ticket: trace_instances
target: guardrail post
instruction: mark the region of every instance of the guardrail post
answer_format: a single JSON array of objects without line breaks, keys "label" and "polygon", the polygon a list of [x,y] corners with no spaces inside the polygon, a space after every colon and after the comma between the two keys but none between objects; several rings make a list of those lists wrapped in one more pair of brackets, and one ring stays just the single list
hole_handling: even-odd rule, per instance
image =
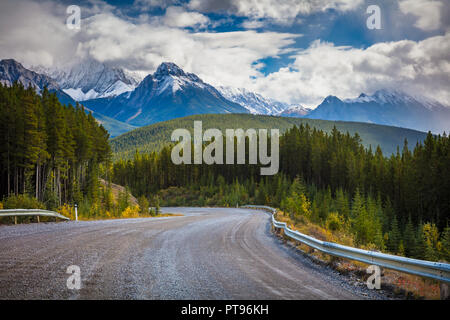
[{"label": "guardrail post", "polygon": [[440,299],[443,300],[450,300],[449,287],[448,283],[441,281],[440,284]]},{"label": "guardrail post", "polygon": [[17,225],[17,216],[14,216],[14,224]]},{"label": "guardrail post", "polygon": [[40,219],[38,214],[37,218],[37,222],[40,223]]}]

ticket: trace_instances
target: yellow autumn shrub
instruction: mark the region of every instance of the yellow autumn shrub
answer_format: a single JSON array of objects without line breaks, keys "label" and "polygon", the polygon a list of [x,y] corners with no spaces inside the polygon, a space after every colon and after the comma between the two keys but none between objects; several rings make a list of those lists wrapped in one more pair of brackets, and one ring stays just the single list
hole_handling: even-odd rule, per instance
[{"label": "yellow autumn shrub", "polygon": [[122,212],[121,217],[124,218],[135,218],[139,217],[139,212],[140,210],[139,206],[135,205],[136,206],[129,206]]},{"label": "yellow autumn shrub", "polygon": [[326,225],[328,230],[335,231],[341,231],[344,225],[344,220],[342,216],[341,216],[336,212],[331,212],[328,216],[326,220]]},{"label": "yellow autumn shrub", "polygon": [[71,219],[71,220],[75,220],[75,215],[74,208],[68,204],[63,204],[65,205],[60,206],[56,211],[60,214]]}]

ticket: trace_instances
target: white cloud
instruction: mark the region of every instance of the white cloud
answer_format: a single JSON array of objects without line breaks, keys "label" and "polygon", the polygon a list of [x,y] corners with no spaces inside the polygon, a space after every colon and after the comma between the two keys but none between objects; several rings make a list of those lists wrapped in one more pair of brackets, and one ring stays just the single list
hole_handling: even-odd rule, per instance
[{"label": "white cloud", "polygon": [[134,7],[138,7],[145,10],[149,10],[155,8],[165,8],[175,4],[177,4],[180,2],[177,0],[135,0],[133,4]]},{"label": "white cloud", "polygon": [[450,32],[442,36],[432,37],[419,42],[406,40],[394,42],[376,44],[366,49],[360,49],[348,47],[337,47],[330,43],[316,41],[307,49],[296,54],[294,63],[288,68],[283,68],[276,72],[253,81],[253,89],[265,93],[271,97],[294,103],[302,103],[308,106],[316,106],[328,95],[335,95],[342,98],[348,98],[358,96],[361,92],[370,93],[382,88],[397,88],[413,94],[420,94],[433,98],[450,105],[450,93],[448,89],[450,85]]},{"label": "white cloud", "polygon": [[207,11],[226,11],[235,15],[248,17],[253,20],[258,19],[269,19],[274,23],[282,23],[280,24],[291,23],[299,15],[307,15],[318,12],[325,11],[328,9],[335,9],[339,11],[346,11],[355,9],[363,3],[363,0],[299,0],[221,0],[217,1],[205,0],[191,0],[188,5],[192,10]]},{"label": "white cloud", "polygon": [[48,66],[52,64],[57,56],[70,54],[70,51],[75,49],[72,39],[74,32],[66,28],[65,24],[66,14],[65,12],[66,8],[50,2],[45,2],[37,3],[29,1],[14,1],[2,1],[0,11],[0,49],[0,58],[14,58],[20,61],[26,62],[30,65],[40,63]]},{"label": "white cloud", "polygon": [[[80,32],[73,32],[66,27],[66,7],[52,2],[10,1],[0,3],[0,28],[9,31],[0,33],[0,58],[13,58],[29,66],[43,65],[47,67],[60,65],[87,57],[145,75],[156,70],[157,66],[164,61],[171,61],[178,64],[187,71],[196,73],[206,81],[217,84],[244,86],[250,77],[262,76],[258,70],[262,66],[253,62],[271,56],[275,56],[286,52],[286,46],[293,44],[296,35],[286,33],[245,31],[239,32],[216,33],[212,32],[193,33],[180,27],[191,25],[198,26],[206,22],[202,15],[170,8],[165,16],[140,18],[134,20],[118,17],[113,10],[98,11],[93,5],[88,10],[83,7]],[[98,7],[102,2],[97,0],[93,0]],[[168,25],[160,23],[164,20]]]},{"label": "white cloud", "polygon": [[76,52],[79,57],[91,57],[100,61],[123,67],[131,71],[139,71],[143,73],[153,72],[162,61],[171,61],[176,63],[187,71],[196,73],[204,80],[213,84],[245,86],[251,77],[258,77],[262,76],[258,70],[261,66],[253,62],[268,57],[274,57],[290,51],[285,48],[294,43],[294,38],[300,36],[287,33],[246,31],[221,33],[215,32],[199,32],[193,33],[183,29],[171,27],[160,24],[158,20],[154,22],[134,23],[119,18],[111,13],[92,16],[82,21],[84,26],[79,33],[79,44]]},{"label": "white cloud", "polygon": [[[286,102],[315,106],[326,96],[332,94],[343,98],[354,97],[363,92],[370,93],[381,88],[395,88],[432,97],[450,105],[450,31],[441,36],[436,36],[417,42],[407,40],[376,44],[365,49],[335,46],[331,43],[316,41],[305,50],[295,51],[290,47],[299,35],[276,32],[258,32],[251,30],[236,32],[189,32],[184,26],[199,26],[207,22],[202,14],[192,16],[193,12],[177,9],[169,9],[165,16],[159,18],[151,17],[133,20],[116,16],[113,9],[101,13],[92,6],[87,18],[82,19],[80,32],[73,32],[65,27],[66,7],[50,2],[32,2],[28,0],[15,1],[3,1],[0,5],[0,29],[9,31],[0,33],[0,58],[14,58],[28,66],[40,64],[49,66],[88,57],[144,75],[154,71],[162,61],[174,62],[187,71],[196,73],[204,80],[214,85],[243,87]],[[261,74],[262,58],[276,57],[287,53],[291,53],[294,62],[288,66],[268,75]],[[160,23],[172,15],[171,23]],[[100,7],[102,2],[95,1]]]},{"label": "white cloud", "polygon": [[265,25],[264,21],[258,20],[246,20],[240,25],[244,28],[249,29],[255,29],[264,27]]},{"label": "white cloud", "polygon": [[415,24],[416,27],[426,31],[430,31],[439,29],[441,25],[441,12],[445,4],[440,1],[434,0],[403,0],[399,2],[399,7],[402,13],[407,14],[411,14],[418,18]]},{"label": "white cloud", "polygon": [[207,26],[210,22],[209,18],[202,14],[197,12],[190,12],[186,11],[183,7],[177,6],[172,6],[167,8],[163,20],[164,24],[171,27],[196,27],[203,28]]}]

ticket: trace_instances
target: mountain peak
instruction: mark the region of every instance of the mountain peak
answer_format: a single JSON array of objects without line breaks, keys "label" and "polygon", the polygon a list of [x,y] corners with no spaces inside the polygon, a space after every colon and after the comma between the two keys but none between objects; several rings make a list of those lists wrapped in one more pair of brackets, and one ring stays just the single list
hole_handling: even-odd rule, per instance
[{"label": "mountain peak", "polygon": [[0,62],[0,64],[14,65],[18,66],[23,67],[22,64],[17,61],[13,59],[2,59]]},{"label": "mountain peak", "polygon": [[21,63],[13,59],[4,59],[0,61],[0,83],[5,85],[10,86],[15,82],[19,82],[25,87],[31,86],[39,93],[45,86],[50,90],[60,90],[56,82],[48,76],[40,74],[25,68]]},{"label": "mountain peak", "polygon": [[157,70],[154,75],[157,79],[159,75],[160,76],[165,76],[169,75],[176,76],[185,76],[185,72],[179,67],[174,63],[168,62],[163,62],[158,66]]},{"label": "mountain peak", "polygon": [[337,97],[333,95],[331,95],[327,96],[324,100],[323,103],[332,103],[341,102],[341,100]]},{"label": "mountain peak", "polygon": [[4,59],[0,61],[0,67],[5,70],[9,70],[7,71],[12,72],[18,73],[16,72],[22,72],[25,70],[27,70],[21,63],[13,59]]}]

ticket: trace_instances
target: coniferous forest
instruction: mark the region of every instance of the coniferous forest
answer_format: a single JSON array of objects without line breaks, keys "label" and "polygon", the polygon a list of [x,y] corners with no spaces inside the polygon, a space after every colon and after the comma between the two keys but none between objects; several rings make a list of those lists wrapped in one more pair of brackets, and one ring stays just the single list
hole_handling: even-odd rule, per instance
[{"label": "coniferous forest", "polygon": [[110,158],[109,134],[94,118],[91,114],[87,114],[82,106],[65,106],[60,103],[56,95],[49,93],[45,88],[39,96],[33,88],[24,88],[20,83],[15,83],[12,87],[7,87],[0,84],[0,113],[2,117],[0,128],[0,195],[14,207],[35,206],[51,209],[55,209],[66,203],[94,203],[99,197],[99,181],[98,177],[100,168],[108,163]]}]

